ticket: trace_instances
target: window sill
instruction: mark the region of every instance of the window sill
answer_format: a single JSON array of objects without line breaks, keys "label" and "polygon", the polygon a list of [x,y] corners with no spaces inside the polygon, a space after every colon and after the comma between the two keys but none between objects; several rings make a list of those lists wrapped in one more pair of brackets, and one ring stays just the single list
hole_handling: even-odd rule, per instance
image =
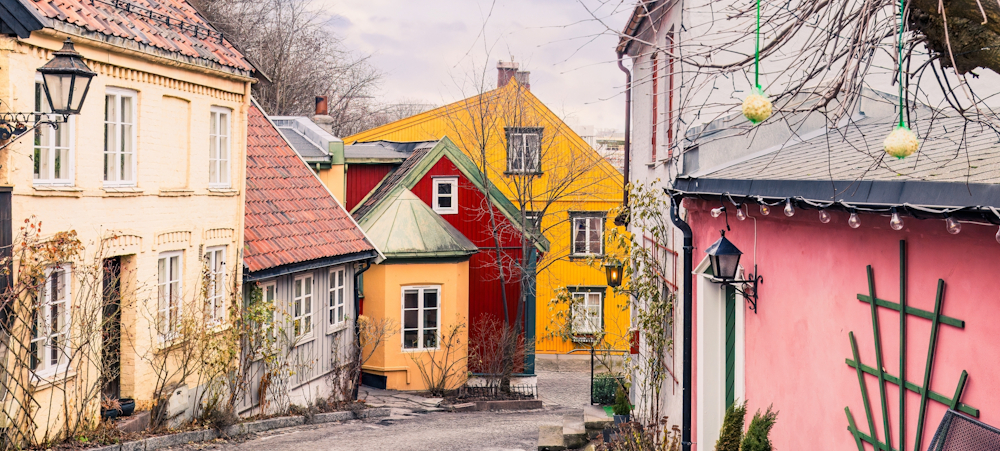
[{"label": "window sill", "polygon": [[67,367],[61,367],[54,370],[48,370],[41,373],[32,375],[32,385],[35,390],[43,390],[57,385],[60,383],[68,381],[76,376],[76,371],[67,371]]},{"label": "window sill", "polygon": [[194,190],[184,189],[160,189],[157,196],[164,197],[188,197],[194,194]]},{"label": "window sill", "polygon": [[78,198],[82,196],[83,189],[70,185],[40,184],[33,184],[33,192],[29,195],[40,197],[71,197]]},{"label": "window sill", "polygon": [[334,334],[348,329],[350,322],[345,320],[346,321],[332,325],[332,329],[327,332],[327,336],[328,335]]},{"label": "window sill", "polygon": [[434,210],[434,212],[440,215],[451,215],[458,214],[458,211],[442,211]]},{"label": "window sill", "polygon": [[543,172],[539,171],[530,172],[510,171],[505,171],[502,173],[506,176],[540,176],[544,174]]},{"label": "window sill", "polygon": [[231,188],[209,188],[207,193],[211,196],[233,197],[238,195],[239,191]]},{"label": "window sill", "polygon": [[602,259],[604,256],[604,254],[574,254],[569,256],[570,261],[581,261],[593,258],[594,259]]},{"label": "window sill", "polygon": [[105,192],[104,197],[136,197],[141,196],[144,192],[143,190],[137,187],[119,187],[105,186],[102,188]]},{"label": "window sill", "polygon": [[313,342],[316,338],[315,330],[308,335],[292,339],[294,340],[290,344],[290,348],[294,348]]},{"label": "window sill", "polygon": [[430,352],[440,350],[439,346],[436,348],[416,348],[412,349],[402,348],[401,352],[406,353]]}]

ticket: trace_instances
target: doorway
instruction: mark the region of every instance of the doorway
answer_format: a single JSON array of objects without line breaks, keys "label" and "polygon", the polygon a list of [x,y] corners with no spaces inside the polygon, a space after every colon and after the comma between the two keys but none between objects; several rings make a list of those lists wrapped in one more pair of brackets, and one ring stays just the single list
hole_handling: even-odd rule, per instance
[{"label": "doorway", "polygon": [[103,394],[114,399],[120,398],[121,394],[121,275],[121,257],[114,257],[103,260],[103,304],[102,327],[102,375]]}]

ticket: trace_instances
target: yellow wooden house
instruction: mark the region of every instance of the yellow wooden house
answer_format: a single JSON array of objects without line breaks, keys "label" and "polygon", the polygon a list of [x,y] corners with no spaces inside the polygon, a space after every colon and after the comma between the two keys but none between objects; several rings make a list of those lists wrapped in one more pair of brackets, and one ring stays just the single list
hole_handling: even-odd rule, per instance
[{"label": "yellow wooden house", "polygon": [[[550,243],[549,251],[537,262],[536,292],[528,295],[526,326],[529,341],[535,339],[535,351],[540,354],[566,354],[580,349],[581,345],[557,335],[565,318],[549,302],[564,288],[574,293],[589,321],[573,320],[574,334],[592,334],[600,329],[612,349],[627,350],[630,319],[627,296],[613,295],[600,264],[605,248],[604,231],[614,226],[609,210],[621,204],[622,175],[530,91],[526,72],[519,72],[513,63],[501,63],[498,67],[498,88],[482,92],[460,101],[345,138],[346,145],[371,142],[411,142],[437,140],[447,136],[474,161],[491,184],[495,185]],[[352,170],[349,166],[347,186],[352,187]]]}]

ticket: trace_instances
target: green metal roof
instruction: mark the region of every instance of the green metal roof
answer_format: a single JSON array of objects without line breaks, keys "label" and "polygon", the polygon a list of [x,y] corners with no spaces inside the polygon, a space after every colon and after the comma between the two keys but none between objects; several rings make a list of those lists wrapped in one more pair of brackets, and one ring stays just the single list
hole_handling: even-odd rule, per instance
[{"label": "green metal roof", "polygon": [[428,206],[408,189],[399,185],[380,203],[376,209],[362,219],[359,224],[378,249],[389,259],[417,258],[466,257],[478,251],[478,247]]}]

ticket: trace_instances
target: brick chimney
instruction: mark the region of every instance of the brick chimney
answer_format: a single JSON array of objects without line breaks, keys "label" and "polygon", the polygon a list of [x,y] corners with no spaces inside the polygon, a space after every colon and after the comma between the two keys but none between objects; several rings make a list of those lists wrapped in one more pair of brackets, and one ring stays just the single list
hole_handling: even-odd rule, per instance
[{"label": "brick chimney", "polygon": [[327,132],[332,133],[334,119],[329,115],[328,106],[328,96],[315,96],[315,114],[312,118],[314,123]]},{"label": "brick chimney", "polygon": [[315,96],[315,115],[320,116],[328,116],[328,96]]},{"label": "brick chimney", "polygon": [[519,65],[517,62],[508,62],[498,61],[497,66],[498,76],[497,87],[499,88],[504,86],[508,83],[510,79],[514,77],[518,71]]}]

